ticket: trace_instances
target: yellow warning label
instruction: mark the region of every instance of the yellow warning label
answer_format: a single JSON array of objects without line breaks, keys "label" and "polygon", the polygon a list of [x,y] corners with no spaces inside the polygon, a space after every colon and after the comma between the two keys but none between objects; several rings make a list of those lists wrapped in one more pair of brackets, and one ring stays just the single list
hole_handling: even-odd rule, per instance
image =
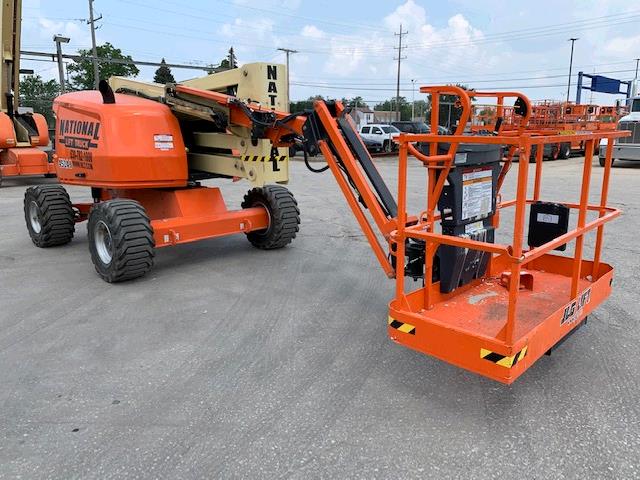
[{"label": "yellow warning label", "polygon": [[508,368],[512,368],[521,360],[525,357],[527,350],[527,345],[521,351],[517,353],[512,356],[505,356],[489,350],[481,348],[480,351],[480,358],[484,359],[501,366]]},{"label": "yellow warning label", "polygon": [[415,335],[415,326],[408,323],[404,323],[397,320],[389,316],[388,319],[388,325],[393,328],[401,332],[408,334]]},{"label": "yellow warning label", "polygon": [[243,161],[258,162],[281,162],[287,160],[288,156],[264,156],[248,155],[244,155],[240,157]]}]

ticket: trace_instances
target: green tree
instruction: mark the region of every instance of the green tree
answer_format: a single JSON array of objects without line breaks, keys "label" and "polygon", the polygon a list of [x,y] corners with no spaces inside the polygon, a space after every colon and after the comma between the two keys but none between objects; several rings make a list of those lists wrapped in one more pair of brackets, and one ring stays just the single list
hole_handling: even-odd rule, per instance
[{"label": "green tree", "polygon": [[228,52],[228,56],[223,59],[220,63],[220,68],[228,70],[238,68],[237,59],[235,55],[233,47],[231,47]]},{"label": "green tree", "polygon": [[[439,101],[439,125],[450,128],[456,125],[463,110],[457,106],[457,96],[453,95],[441,95]],[[431,102],[423,100],[416,100],[414,109],[416,117],[423,117],[426,123],[430,124]],[[400,97],[400,116],[401,120],[411,120],[412,103],[404,97]],[[375,105],[374,110],[378,111],[395,112],[396,104],[396,98],[386,100]],[[471,92],[474,90],[464,85],[456,84],[460,87]],[[474,96],[471,96],[472,101]]]},{"label": "green tree", "polygon": [[33,108],[34,112],[44,115],[50,127],[54,125],[54,118],[52,110],[53,99],[60,94],[60,85],[54,80],[44,81],[40,75],[27,75],[20,81],[19,88],[19,105],[23,107],[29,107]]},{"label": "green tree", "polygon": [[315,100],[325,100],[320,94],[315,96],[310,96],[307,100],[293,101],[290,102],[290,112],[300,112],[313,109],[313,104]]},{"label": "green tree", "polygon": [[[462,113],[462,108],[458,107],[456,103],[458,101],[458,97],[454,95],[440,95],[439,118],[439,123],[453,131],[458,122]],[[457,84],[453,85],[469,91],[474,91],[467,86],[468,85]],[[471,100],[473,101],[473,96],[471,96]]]},{"label": "green tree", "polygon": [[[99,62],[99,73],[100,79],[106,80],[112,76],[136,77],[139,73],[139,69],[133,64],[133,60],[131,56],[123,54],[121,50],[107,42],[103,45],[97,46],[97,55],[99,59],[110,59],[119,60],[132,63],[112,63],[103,61]],[[92,51],[81,49],[77,52],[81,58],[68,65],[67,69],[71,76],[73,89],[81,90],[94,89],[94,73],[92,59]]]},{"label": "green tree", "polygon": [[161,59],[161,64],[155,72],[154,77],[154,82],[162,84],[175,83],[175,79],[171,71],[170,67],[168,67],[164,58]]},{"label": "green tree", "polygon": [[[400,120],[411,120],[411,102],[407,102],[406,97],[399,97],[399,102]],[[374,110],[378,111],[395,112],[396,108],[396,99],[394,96],[392,99],[386,100],[375,105]]]}]

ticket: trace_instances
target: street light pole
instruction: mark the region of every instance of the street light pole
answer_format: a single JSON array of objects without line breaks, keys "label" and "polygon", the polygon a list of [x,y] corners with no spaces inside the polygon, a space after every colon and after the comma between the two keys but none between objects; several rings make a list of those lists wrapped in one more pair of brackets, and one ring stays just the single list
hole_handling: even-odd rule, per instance
[{"label": "street light pole", "polygon": [[57,58],[59,78],[60,87],[61,93],[65,93],[66,90],[65,85],[64,69],[63,64],[62,50],[61,43],[69,43],[70,38],[62,36],[58,34],[53,36],[53,40],[56,44]]},{"label": "street light pole", "polygon": [[411,121],[414,121],[415,115],[415,79],[413,79],[411,80],[412,84],[412,116]]},{"label": "street light pole", "polygon": [[580,38],[570,38],[569,41],[571,41],[571,50],[570,59],[569,72],[568,83],[566,101],[569,102],[570,90],[571,83],[572,67],[573,58],[574,50],[574,43]]}]

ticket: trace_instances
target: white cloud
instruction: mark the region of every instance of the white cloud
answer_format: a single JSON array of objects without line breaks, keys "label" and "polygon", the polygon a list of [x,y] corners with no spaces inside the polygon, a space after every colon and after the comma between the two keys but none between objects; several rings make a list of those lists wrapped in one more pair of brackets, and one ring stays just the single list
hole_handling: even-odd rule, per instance
[{"label": "white cloud", "polygon": [[621,59],[631,59],[635,57],[640,50],[640,34],[632,37],[615,37],[608,41],[604,46],[603,51],[610,56]]},{"label": "white cloud", "polygon": [[316,39],[324,38],[325,34],[324,32],[313,25],[305,25],[301,31],[301,35],[304,37]]},{"label": "white cloud", "polygon": [[90,44],[90,35],[86,26],[82,25],[78,22],[68,21],[57,21],[49,19],[45,17],[38,18],[39,27],[38,32],[39,37],[43,40],[47,40],[52,42],[53,35],[59,34],[70,38],[75,45],[86,46]]},{"label": "white cloud", "polygon": [[404,30],[411,30],[415,32],[419,31],[422,26],[426,24],[426,10],[421,6],[415,3],[414,0],[407,0],[407,2],[397,7],[395,11],[384,18],[384,24],[391,30],[397,31],[401,23]]}]

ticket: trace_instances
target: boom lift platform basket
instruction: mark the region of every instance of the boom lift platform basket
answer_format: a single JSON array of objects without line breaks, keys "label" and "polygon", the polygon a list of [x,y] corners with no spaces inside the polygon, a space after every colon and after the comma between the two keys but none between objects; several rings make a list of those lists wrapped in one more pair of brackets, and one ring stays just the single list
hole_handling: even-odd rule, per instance
[{"label": "boom lift platform basket", "polygon": [[[424,266],[424,286],[407,293],[402,262],[396,262],[396,295],[389,305],[389,335],[399,343],[501,382],[511,383],[581,323],[610,294],[614,268],[601,261],[604,224],[619,215],[620,210],[607,206],[613,140],[629,133],[605,131],[567,136],[551,135],[535,136],[523,134],[530,110],[530,104],[524,96],[511,92],[469,93],[455,87],[422,87],[421,92],[432,95],[431,125],[438,125],[438,98],[441,93],[457,95],[461,103],[462,111],[458,129],[452,136],[401,134],[399,140],[398,229],[392,233],[398,258],[405,258],[405,246],[416,240],[425,244]],[[443,219],[435,211],[446,189],[445,181],[457,167],[460,146],[478,144],[506,146],[507,152],[496,185],[498,195],[516,149],[527,159],[533,146],[538,145],[533,192],[528,196],[529,162],[519,162],[516,199],[498,201],[496,213],[505,208],[515,208],[514,230],[511,245],[501,244],[474,239],[472,235],[454,236],[436,232],[436,222]],[[589,203],[592,163],[592,155],[587,155],[584,161],[579,202],[564,205],[578,214],[576,227],[535,247],[523,249],[526,209],[540,201],[542,176],[542,144],[560,141],[585,141],[589,153],[602,137],[608,139],[607,157],[598,204]],[[471,103],[469,95],[498,98],[498,113],[508,97],[515,97],[521,111],[521,129],[502,133],[499,126],[492,136],[463,135],[462,131],[468,120]],[[487,252],[489,256],[486,273],[446,293],[432,280],[437,251],[444,246],[457,247],[469,252]],[[421,160],[428,169],[427,209],[412,223],[407,215],[407,166],[409,153]],[[596,229],[596,240],[593,260],[584,259],[584,235]],[[575,240],[573,257],[556,256],[549,252]],[[413,146],[413,142],[430,142],[430,155],[424,155]],[[437,154],[435,142],[449,142],[450,148],[446,155]],[[492,216],[491,227],[498,228],[498,214]],[[587,212],[597,212],[597,218],[587,222]]]}]

